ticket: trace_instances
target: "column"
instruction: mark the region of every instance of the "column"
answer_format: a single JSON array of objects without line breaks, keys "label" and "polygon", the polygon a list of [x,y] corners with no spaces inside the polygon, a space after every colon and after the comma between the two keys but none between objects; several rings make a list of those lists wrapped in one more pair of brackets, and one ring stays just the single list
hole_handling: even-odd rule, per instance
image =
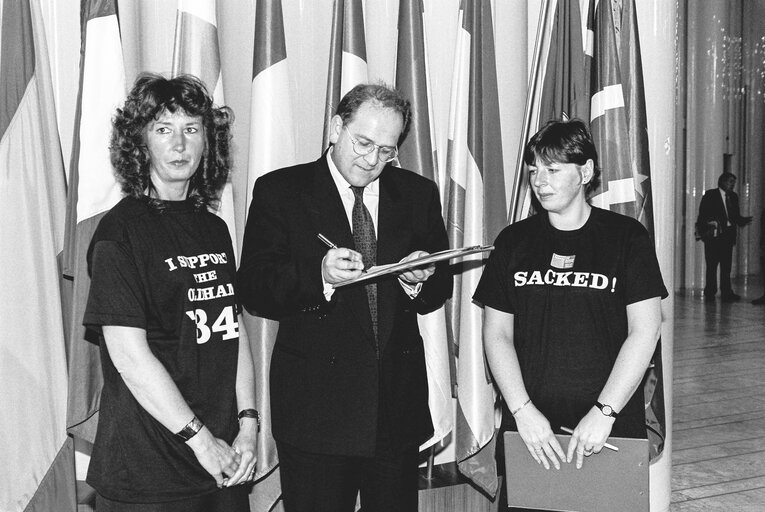
[{"label": "column", "polygon": [[659,0],[636,0],[636,4],[644,77],[650,156],[656,246],[663,277],[670,296],[662,302],[663,323],[661,333],[667,432],[663,454],[650,465],[650,511],[655,512],[668,511],[671,497],[672,409],[673,296],[671,292],[674,288],[673,263],[675,240],[675,189],[682,178],[675,173],[675,103],[676,51],[675,44],[677,11],[676,3]]}]

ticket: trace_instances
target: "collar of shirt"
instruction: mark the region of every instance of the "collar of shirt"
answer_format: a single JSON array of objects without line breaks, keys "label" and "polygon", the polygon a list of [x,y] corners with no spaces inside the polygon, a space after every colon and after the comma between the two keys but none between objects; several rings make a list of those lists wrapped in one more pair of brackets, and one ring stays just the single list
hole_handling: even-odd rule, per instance
[{"label": "collar of shirt", "polygon": [[[331,158],[332,148],[326,154],[328,166],[333,180],[336,186],[345,210],[349,226],[352,231],[352,212],[354,201],[354,195],[350,185],[345,179],[339,171]],[[379,178],[378,178],[365,187],[363,197],[364,203],[371,215],[376,233],[378,224],[379,188]]]}]

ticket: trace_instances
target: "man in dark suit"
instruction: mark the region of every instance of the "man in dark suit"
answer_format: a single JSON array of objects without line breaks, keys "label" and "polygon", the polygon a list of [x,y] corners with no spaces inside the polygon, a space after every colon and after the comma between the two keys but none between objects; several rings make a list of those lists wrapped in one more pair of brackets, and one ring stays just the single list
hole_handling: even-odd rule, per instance
[{"label": "man in dark suit", "polygon": [[720,267],[720,288],[722,301],[731,302],[739,300],[740,296],[734,293],[731,286],[730,277],[732,258],[732,251],[736,241],[737,231],[737,226],[745,226],[751,222],[752,217],[744,217],[740,216],[738,196],[733,190],[736,183],[736,176],[728,172],[723,172],[718,179],[718,188],[707,190],[701,200],[696,228],[698,236],[703,240],[705,249],[706,275],[704,294],[705,300],[713,302],[717,289],[717,268]]},{"label": "man in dark suit", "polygon": [[[238,287],[243,304],[258,314],[280,320],[270,371],[273,433],[277,443],[284,504],[287,512],[318,511],[353,511],[358,491],[364,511],[417,511],[418,446],[432,434],[425,360],[416,315],[440,308],[452,289],[451,274],[441,266],[420,267],[396,276],[390,275],[355,285],[335,287],[338,283],[361,276],[364,268],[413,258],[448,248],[437,187],[432,181],[390,164],[406,134],[410,116],[409,102],[383,85],[358,85],[342,99],[331,122],[331,147],[317,161],[275,171],[256,180],[245,235]],[[316,236],[322,235],[336,247],[328,249]]]}]

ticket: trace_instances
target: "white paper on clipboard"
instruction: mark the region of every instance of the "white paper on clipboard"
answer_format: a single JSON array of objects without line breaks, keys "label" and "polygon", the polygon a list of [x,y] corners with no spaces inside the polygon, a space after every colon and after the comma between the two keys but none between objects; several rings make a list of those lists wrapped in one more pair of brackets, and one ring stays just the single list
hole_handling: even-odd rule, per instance
[{"label": "white paper on clipboard", "polygon": [[375,266],[371,267],[357,278],[344,281],[334,285],[335,288],[354,284],[379,277],[389,274],[404,272],[414,268],[425,266],[438,262],[467,256],[478,253],[488,252],[494,249],[494,245],[486,246],[472,246],[445,250],[434,253],[418,258],[404,262]]}]

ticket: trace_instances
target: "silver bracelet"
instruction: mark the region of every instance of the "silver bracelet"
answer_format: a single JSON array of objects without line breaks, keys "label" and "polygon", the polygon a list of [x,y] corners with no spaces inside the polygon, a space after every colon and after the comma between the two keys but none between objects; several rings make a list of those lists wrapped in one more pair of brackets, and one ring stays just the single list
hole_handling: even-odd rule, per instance
[{"label": "silver bracelet", "polygon": [[531,402],[531,398],[528,398],[525,402],[515,409],[510,411],[511,413],[511,415],[515,416],[518,412]]}]

